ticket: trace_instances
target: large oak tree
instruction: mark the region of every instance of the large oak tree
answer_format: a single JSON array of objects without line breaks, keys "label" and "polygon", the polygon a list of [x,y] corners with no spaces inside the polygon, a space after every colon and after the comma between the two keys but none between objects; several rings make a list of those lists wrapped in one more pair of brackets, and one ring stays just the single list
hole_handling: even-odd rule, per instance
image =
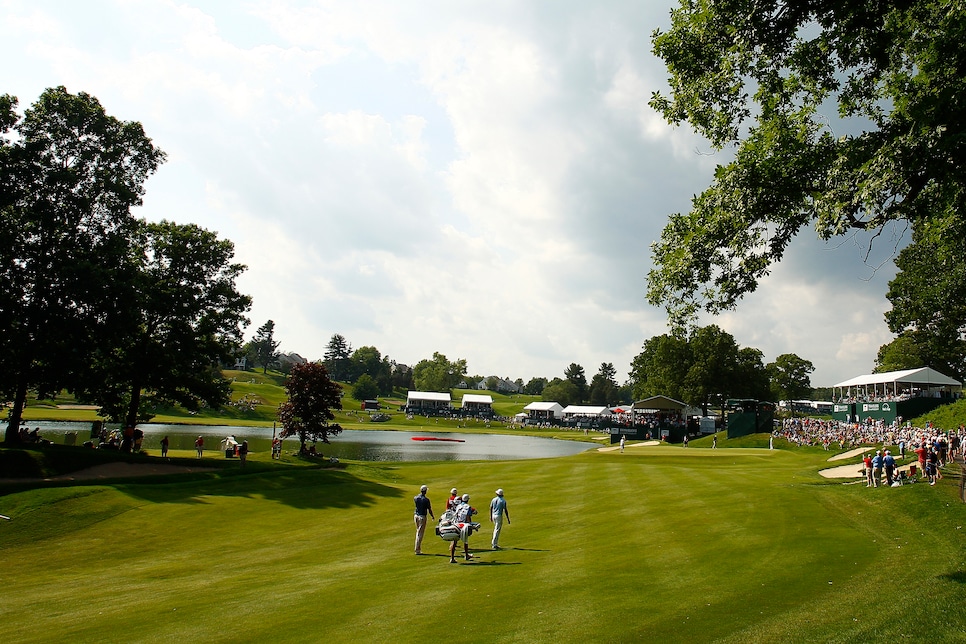
[{"label": "large oak tree", "polygon": [[46,90],[22,116],[16,114],[17,100],[10,96],[0,97],[0,353],[4,356],[0,375],[0,397],[13,401],[5,437],[7,442],[16,442],[28,389],[50,394],[78,381],[87,372],[93,350],[114,332],[123,305],[116,268],[127,263],[130,239],[138,224],[130,210],[141,203],[145,181],[164,160],[164,153],[154,146],[139,123],[122,121],[108,115],[96,98],[84,93],[70,94],[63,86]]},{"label": "large oak tree", "polygon": [[734,307],[742,296],[754,290],[773,262],[781,260],[792,237],[811,224],[823,240],[864,229],[873,236],[891,221],[919,222],[939,217],[961,218],[966,203],[961,159],[966,158],[966,72],[966,7],[962,3],[931,0],[872,2],[864,0],[728,0],[682,0],[667,31],[654,32],[654,50],[670,71],[670,93],[654,95],[651,104],[673,124],[688,123],[717,149],[734,149],[734,160],[717,167],[713,184],[693,200],[691,212],[672,215],[653,251],[655,267],[649,275],[648,300],[666,307],[673,323],[687,322],[702,308],[712,313]]},{"label": "large oak tree", "polygon": [[241,342],[241,330],[249,322],[245,317],[252,299],[238,292],[234,283],[245,267],[233,262],[234,244],[196,225],[163,221],[158,223],[145,223],[132,241],[133,257],[124,295],[120,304],[124,316],[114,324],[112,339],[98,346],[92,364],[95,374],[81,389],[85,397],[101,405],[103,414],[131,426],[152,416],[146,403],[177,403],[190,410],[197,410],[203,404],[216,407],[230,400],[230,383],[221,376],[220,363],[229,359]]}]

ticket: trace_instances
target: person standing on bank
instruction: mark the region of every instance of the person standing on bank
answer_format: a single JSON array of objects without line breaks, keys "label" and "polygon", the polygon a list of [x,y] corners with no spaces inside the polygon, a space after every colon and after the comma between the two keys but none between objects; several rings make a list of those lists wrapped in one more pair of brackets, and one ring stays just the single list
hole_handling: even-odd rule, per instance
[{"label": "person standing on bank", "polygon": [[435,520],[430,499],[426,496],[428,489],[427,485],[422,485],[420,489],[420,494],[414,497],[415,510],[414,519],[416,528],[415,543],[415,555],[421,555],[421,547],[427,523],[427,515]]},{"label": "person standing on bank", "polygon": [[510,520],[506,501],[504,497],[504,490],[501,488],[496,490],[496,496],[491,500],[490,507],[490,517],[493,524],[493,532],[491,544],[493,550],[500,550],[499,539],[502,528],[504,515],[508,526],[510,524]]},{"label": "person standing on bank", "polygon": [[248,441],[244,440],[238,449],[238,454],[240,462],[240,467],[244,468],[247,460],[247,456],[249,452],[249,448]]}]

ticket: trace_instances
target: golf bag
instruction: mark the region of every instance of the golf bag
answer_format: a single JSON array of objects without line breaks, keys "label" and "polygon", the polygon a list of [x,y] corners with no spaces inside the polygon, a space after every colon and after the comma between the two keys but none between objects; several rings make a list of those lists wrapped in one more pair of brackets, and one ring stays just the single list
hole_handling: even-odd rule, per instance
[{"label": "golf bag", "polygon": [[445,511],[441,517],[436,528],[436,534],[446,541],[452,542],[468,536],[481,528],[481,523],[457,523],[455,515],[452,511]]}]

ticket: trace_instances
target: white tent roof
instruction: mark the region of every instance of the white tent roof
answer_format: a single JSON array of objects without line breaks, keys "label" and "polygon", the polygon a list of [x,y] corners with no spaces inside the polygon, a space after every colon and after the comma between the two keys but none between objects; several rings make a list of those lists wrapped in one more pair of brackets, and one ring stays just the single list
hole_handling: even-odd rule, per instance
[{"label": "white tent roof", "polygon": [[562,411],[563,409],[559,403],[555,402],[532,402],[524,407],[525,410],[546,411]]},{"label": "white tent roof", "polygon": [[939,372],[929,367],[858,376],[834,385],[834,387],[844,387],[842,388],[888,383],[903,383],[933,386],[961,386],[962,383]]},{"label": "white tent roof", "polygon": [[492,396],[488,395],[470,394],[465,394],[462,398],[462,404],[464,405],[467,403],[477,403],[492,404],[493,401]]},{"label": "white tent roof", "polygon": [[450,393],[430,392],[408,391],[408,400],[421,400],[442,401],[449,402],[451,399]]},{"label": "white tent roof", "polygon": [[607,406],[592,406],[570,405],[563,409],[564,414],[568,414],[592,416],[600,416],[611,415],[612,413]]}]

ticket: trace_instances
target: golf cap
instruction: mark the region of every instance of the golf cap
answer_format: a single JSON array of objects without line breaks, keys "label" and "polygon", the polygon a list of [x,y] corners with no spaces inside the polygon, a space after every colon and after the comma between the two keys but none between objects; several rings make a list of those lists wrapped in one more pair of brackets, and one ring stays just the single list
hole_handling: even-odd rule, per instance
[{"label": "golf cap", "polygon": [[462,501],[467,502],[470,500],[470,495],[468,494],[463,494],[462,497]]},{"label": "golf cap", "polygon": [[456,489],[455,487],[451,489],[451,494],[456,495],[457,493],[457,487]]},{"label": "golf cap", "polygon": [[499,496],[503,496],[504,492],[502,488],[498,489],[497,489],[495,493]]},{"label": "golf cap", "polygon": [[426,485],[422,485],[420,489],[421,492],[424,493],[428,491],[428,487]]}]

